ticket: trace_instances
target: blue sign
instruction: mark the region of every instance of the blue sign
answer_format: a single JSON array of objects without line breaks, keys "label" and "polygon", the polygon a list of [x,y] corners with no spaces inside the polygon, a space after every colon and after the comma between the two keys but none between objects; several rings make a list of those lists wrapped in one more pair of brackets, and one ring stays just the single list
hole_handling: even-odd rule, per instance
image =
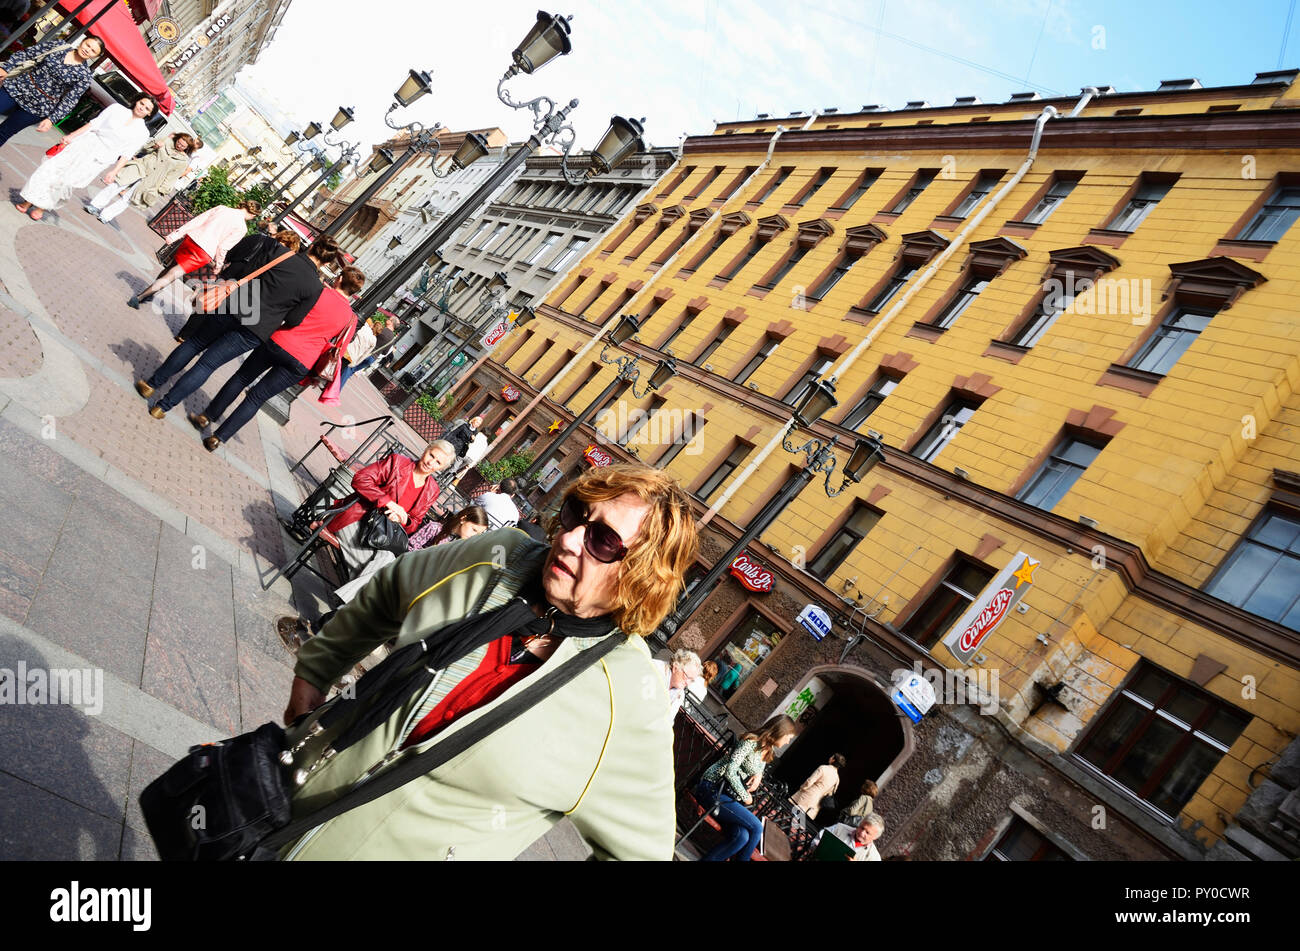
[{"label": "blue sign", "polygon": [[892,695],[891,698],[896,704],[909,718],[915,724],[919,724],[923,716],[921,713],[903,693],[901,690],[895,690]]},{"label": "blue sign", "polygon": [[797,618],[798,623],[813,636],[814,640],[819,641],[831,632],[831,621],[827,611],[817,606],[809,604],[801,612]]}]

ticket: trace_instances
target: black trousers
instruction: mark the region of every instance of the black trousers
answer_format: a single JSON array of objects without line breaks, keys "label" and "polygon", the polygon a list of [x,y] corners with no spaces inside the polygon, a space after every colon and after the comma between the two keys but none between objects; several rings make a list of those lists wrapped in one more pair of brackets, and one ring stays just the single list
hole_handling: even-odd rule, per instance
[{"label": "black trousers", "polygon": [[243,390],[247,389],[247,395],[243,401],[215,432],[218,439],[225,443],[255,415],[257,411],[267,400],[290,387],[308,374],[309,370],[296,359],[273,342],[266,342],[257,347],[218,392],[204,413],[211,421],[220,418]]}]

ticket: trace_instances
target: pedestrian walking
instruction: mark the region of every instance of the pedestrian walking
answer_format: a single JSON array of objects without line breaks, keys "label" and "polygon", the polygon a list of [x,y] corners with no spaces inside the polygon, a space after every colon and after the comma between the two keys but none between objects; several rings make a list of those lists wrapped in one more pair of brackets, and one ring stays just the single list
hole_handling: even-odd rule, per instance
[{"label": "pedestrian walking", "polygon": [[[398,790],[321,823],[279,852],[281,859],[512,860],[566,815],[600,859],[671,860],[675,823],[671,732],[662,714],[667,700],[642,641],[671,609],[698,544],[687,496],[668,474],[642,466],[612,466],[589,471],[569,485],[561,506],[560,529],[547,546],[514,531],[498,531],[401,557],[299,649],[285,719],[293,764],[306,781],[292,788],[292,816],[298,820],[361,783],[409,750],[413,754],[501,711],[506,720],[463,754],[412,779]],[[326,690],[378,645],[394,637],[397,646],[386,662],[356,682],[356,702],[326,701]],[[558,684],[554,692],[518,712],[506,708],[535,682]],[[554,671],[575,672],[576,676],[553,681]]]},{"label": "pedestrian walking", "polygon": [[142,397],[148,399],[196,358],[200,357],[149,410],[157,420],[196,391],[218,367],[256,348],[282,326],[296,327],[313,308],[324,290],[317,268],[339,266],[338,247],[332,238],[320,237],[306,253],[296,252],[298,237],[286,228],[273,238],[263,234],[249,235],[229,252],[230,265],[222,273],[222,279],[239,280],[274,262],[274,266],[248,283],[252,290],[244,294],[245,287],[231,296],[220,314],[205,315],[197,329],[180,344],[150,377],[136,381],[135,387]]},{"label": "pedestrian walking", "polygon": [[150,96],[141,94],[130,109],[116,103],[109,106],[83,127],[63,137],[56,153],[47,155],[21,190],[23,201],[16,206],[19,211],[29,214],[33,220],[41,220],[46,210],[56,209],[69,197],[74,189],[88,186],[102,171],[101,181],[111,185],[125,164],[150,137],[145,121],[156,106]]},{"label": "pedestrian walking", "polygon": [[654,661],[663,679],[668,692],[669,701],[667,717],[670,724],[674,721],[685,700],[687,688],[693,680],[699,677],[702,671],[702,662],[695,652],[685,649],[678,649],[672,655],[669,661]]},{"label": "pedestrian walking", "polygon": [[113,182],[93,196],[85,206],[87,212],[97,216],[103,224],[112,221],[130,204],[142,210],[169,194],[189,166],[194,140],[187,133],[177,133],[167,139],[151,144],[141,158],[134,158],[124,164]]},{"label": "pedestrian walking", "polygon": [[0,147],[23,129],[36,125],[39,132],[47,132],[71,111],[89,87],[92,79],[91,63],[104,52],[103,42],[95,37],[86,37],[77,44],[62,43],[56,39],[44,40],[14,54],[0,64],[0,112],[5,118],[0,124]]},{"label": "pedestrian walking", "polygon": [[247,199],[237,207],[217,206],[197,216],[165,237],[165,243],[170,244],[180,241],[175,257],[175,265],[167,269],[146,289],[128,300],[128,306],[136,309],[170,284],[209,265],[219,272],[223,270],[226,257],[235,245],[248,236],[248,222],[260,213],[260,203]]},{"label": "pedestrian walking", "polygon": [[340,385],[340,392],[353,374],[369,361],[378,347],[394,339],[396,329],[399,324],[397,317],[390,317],[385,320],[382,315],[364,321],[344,354],[344,360]]},{"label": "pedestrian walking", "polygon": [[836,753],[831,756],[827,763],[817,767],[796,792],[789,797],[791,802],[806,813],[810,819],[815,820],[825,799],[832,796],[837,791],[840,779],[839,772],[846,764],[847,760],[842,754]]},{"label": "pedestrian walking", "polygon": [[701,861],[749,861],[761,838],[763,822],[748,808],[753,802],[752,794],[760,785],[767,765],[775,758],[775,751],[787,745],[797,733],[798,727],[789,716],[781,715],[772,719],[757,732],[744,734],[729,756],[720,759],[705,771],[696,790],[697,798],[707,811],[718,807],[717,818],[727,837],[722,843],[704,855]]},{"label": "pedestrian walking", "polygon": [[879,793],[876,783],[869,779],[864,781],[860,789],[860,795],[840,812],[840,822],[851,824],[856,826],[862,819],[873,811],[874,802]]},{"label": "pedestrian walking", "polygon": [[202,413],[191,417],[191,421],[200,431],[220,419],[240,393],[247,389],[245,399],[217,429],[202,441],[209,453],[232,438],[254,415],[267,400],[308,376],[318,361],[345,332],[351,332],[355,319],[349,300],[365,286],[365,276],[359,269],[349,266],[344,268],[334,284],[325,288],[314,306],[297,326],[277,330],[254,350],[214,396]]},{"label": "pedestrian walking", "polygon": [[443,436],[456,447],[457,457],[463,457],[467,451],[470,441],[479,431],[483,421],[482,416],[475,416],[467,420],[458,420]]}]

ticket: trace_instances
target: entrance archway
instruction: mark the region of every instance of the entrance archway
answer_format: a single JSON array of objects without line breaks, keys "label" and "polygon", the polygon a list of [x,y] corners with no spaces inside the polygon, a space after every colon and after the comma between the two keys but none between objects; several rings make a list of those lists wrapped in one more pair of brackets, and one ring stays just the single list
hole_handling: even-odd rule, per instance
[{"label": "entrance archway", "polygon": [[824,666],[810,670],[795,692],[811,686],[818,695],[813,709],[799,718],[804,729],[772,766],[772,777],[796,790],[817,767],[827,762],[833,753],[842,753],[848,763],[840,772],[840,786],[834,797],[839,806],[846,805],[858,795],[863,782],[871,778],[882,790],[915,749],[912,725],[866,670],[844,666]]}]

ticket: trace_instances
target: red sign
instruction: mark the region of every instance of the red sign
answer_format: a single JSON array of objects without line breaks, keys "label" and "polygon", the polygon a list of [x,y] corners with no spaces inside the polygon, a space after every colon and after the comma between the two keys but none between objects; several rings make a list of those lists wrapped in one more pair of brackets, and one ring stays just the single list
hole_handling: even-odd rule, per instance
[{"label": "red sign", "polygon": [[735,558],[730,567],[731,574],[737,578],[744,587],[751,591],[764,593],[772,591],[774,584],[774,575],[770,570],[749,560],[746,554],[742,553]]},{"label": "red sign", "polygon": [[502,388],[501,393],[503,400],[509,403],[517,401],[521,397],[521,392],[516,388],[510,385],[507,385]]},{"label": "red sign", "polygon": [[958,639],[958,644],[961,650],[968,652],[975,650],[987,635],[993,630],[1006,614],[1012,602],[1014,590],[1009,588],[1001,588],[984,608],[961,633]]},{"label": "red sign", "polygon": [[481,339],[483,347],[491,347],[501,340],[509,331],[511,326],[508,321],[502,321],[487,332]]},{"label": "red sign", "polygon": [[614,461],[612,456],[607,452],[601,449],[594,444],[590,444],[584,452],[584,458],[594,467],[605,467],[611,465]]}]

